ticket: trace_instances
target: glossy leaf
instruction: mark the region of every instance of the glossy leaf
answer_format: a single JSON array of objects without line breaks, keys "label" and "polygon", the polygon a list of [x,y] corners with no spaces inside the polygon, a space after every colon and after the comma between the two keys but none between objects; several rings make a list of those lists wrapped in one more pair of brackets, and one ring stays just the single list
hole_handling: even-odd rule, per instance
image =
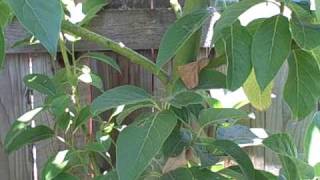
[{"label": "glossy leaf", "polygon": [[114,108],[120,105],[126,105],[138,103],[152,100],[150,95],[147,92],[140,88],[134,86],[128,85],[123,85],[125,86],[120,86],[106,91],[101,95],[96,98],[93,102],[91,106],[91,110],[94,115],[96,115],[112,108]]},{"label": "glossy leaf", "polygon": [[252,61],[258,84],[263,91],[270,83],[276,75],[280,69],[280,68],[288,56],[290,51],[291,43],[291,37],[289,29],[289,23],[287,18],[281,15],[277,15],[270,18],[264,21],[256,32],[253,37],[252,46]]},{"label": "glossy leaf", "polygon": [[55,95],[57,92],[56,88],[53,82],[48,76],[41,74],[28,74],[30,75],[26,75],[23,80],[24,80],[25,85],[30,88],[44,94],[49,95]]},{"label": "glossy leaf", "polygon": [[233,4],[229,6],[225,9],[221,15],[221,17],[217,22],[214,29],[215,35],[214,37],[215,39],[214,43],[215,42],[222,37],[222,30],[230,26],[238,20],[238,17],[246,11],[252,6],[259,3],[263,2],[263,0],[243,0],[241,1]]},{"label": "glossy leaf", "polygon": [[172,98],[169,103],[176,107],[180,108],[184,106],[187,106],[191,104],[200,104],[204,101],[203,100],[202,96],[195,92],[189,91],[185,91],[187,92],[183,92],[179,93]]},{"label": "glossy leaf", "polygon": [[57,52],[57,47],[63,14],[61,5],[60,1],[54,0],[41,1],[35,0],[7,0],[6,2],[8,3],[18,19],[24,27],[36,37],[53,56]]},{"label": "glossy leaf", "polygon": [[117,60],[112,59],[111,57],[107,56],[106,55],[102,53],[101,53],[92,52],[88,53],[80,57],[79,59],[90,58],[104,63],[111,66],[113,68],[119,72],[121,72],[120,68],[116,61]]},{"label": "glossy leaf", "polygon": [[304,150],[308,163],[313,166],[320,162],[320,155],[319,157],[320,147],[319,139],[320,137],[320,112],[318,112],[314,114],[312,121],[307,128],[304,140]]},{"label": "glossy leaf", "polygon": [[175,115],[168,111],[164,111],[152,116],[150,116],[146,123],[140,127],[132,125],[123,130],[119,135],[117,142],[117,148],[116,152],[117,156],[117,160],[116,164],[119,178],[121,180],[136,180],[141,174],[149,164],[154,156],[158,153],[163,144],[170,134],[174,128],[176,124],[176,119]]},{"label": "glossy leaf", "polygon": [[199,10],[193,12],[178,19],[174,24],[169,27],[167,31],[164,35],[161,41],[158,54],[156,61],[158,67],[159,66],[160,67],[167,63],[180,49],[190,38],[194,33],[198,31],[210,16],[210,11],[206,10]]},{"label": "glossy leaf", "polygon": [[270,82],[270,83],[262,92],[258,84],[254,71],[252,71],[245,83],[243,85],[243,89],[248,99],[253,107],[261,111],[269,108],[272,102],[271,95],[272,94],[273,82]]},{"label": "glossy leaf", "polygon": [[161,180],[181,180],[179,179],[188,180],[226,180],[228,179],[224,177],[207,169],[202,169],[198,167],[193,167],[189,168],[180,168],[163,175],[160,179]]},{"label": "glossy leaf", "polygon": [[211,151],[217,150],[223,152],[233,158],[238,164],[246,179],[251,180],[255,180],[255,171],[252,163],[249,157],[245,151],[241,149],[238,145],[231,141],[227,140],[206,140],[205,143],[206,144],[210,147]]},{"label": "glossy leaf", "polygon": [[[15,137],[10,137],[9,138],[10,134],[9,132],[5,140],[5,148],[6,152],[10,153],[19,149],[25,145],[26,145],[42,140],[50,138],[54,135],[54,132],[49,128],[45,126],[41,125],[34,128],[27,127],[20,129],[22,128],[17,128],[17,131],[15,131],[14,136]],[[20,126],[22,125],[20,124],[16,124]],[[15,128],[17,127],[13,127],[11,128]]]},{"label": "glossy leaf", "polygon": [[293,16],[290,24],[291,28],[291,32],[294,39],[297,44],[303,49],[307,50],[311,50],[319,46],[320,46],[320,39],[318,38],[320,35],[320,25],[318,24],[313,24],[307,23],[303,21],[294,15]]},{"label": "glossy leaf", "polygon": [[205,69],[201,71],[199,75],[199,83],[197,87],[194,89],[199,90],[204,90],[215,89],[226,88],[226,76],[222,73],[221,72],[209,69]]},{"label": "glossy leaf", "polygon": [[220,124],[232,119],[241,119],[248,118],[248,114],[245,112],[240,110],[229,108],[208,108],[210,109],[205,109],[201,111],[198,119],[199,123],[202,128],[208,125],[213,124]]},{"label": "glossy leaf", "polygon": [[302,50],[293,50],[288,60],[289,66],[289,72],[287,81],[285,85],[284,94],[284,98],[287,103],[292,111],[294,116],[300,118],[304,118],[309,114],[315,109],[318,98],[320,94],[320,85],[317,80],[320,78],[320,71],[317,63],[313,56],[306,52]]},{"label": "glossy leaf", "polygon": [[233,91],[239,88],[245,82],[251,71],[252,66],[251,63],[251,36],[243,26],[242,27],[239,21],[227,28],[225,28],[223,32],[224,34],[223,40],[224,42],[225,53],[228,65],[227,76],[227,88]]},{"label": "glossy leaf", "polygon": [[5,59],[5,39],[2,27],[0,25],[0,69],[2,69],[4,65]]}]

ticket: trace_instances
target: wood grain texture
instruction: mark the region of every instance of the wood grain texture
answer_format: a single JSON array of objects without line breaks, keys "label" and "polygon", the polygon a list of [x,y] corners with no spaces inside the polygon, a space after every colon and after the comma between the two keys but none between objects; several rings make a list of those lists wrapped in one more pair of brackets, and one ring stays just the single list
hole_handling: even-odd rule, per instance
[{"label": "wood grain texture", "polygon": [[[22,78],[29,72],[28,59],[27,55],[6,55],[6,68],[0,72],[0,118],[0,130],[1,144],[3,144],[4,139],[11,125],[16,119],[18,117],[27,111],[28,106],[26,96],[26,88],[23,83]],[[32,178],[32,160],[31,151],[30,147],[25,147],[9,155],[3,153],[1,158],[6,161],[0,161],[0,166],[7,170],[6,172],[1,170],[0,179],[6,176],[8,180],[28,180]],[[3,148],[0,152],[3,152]]]}]

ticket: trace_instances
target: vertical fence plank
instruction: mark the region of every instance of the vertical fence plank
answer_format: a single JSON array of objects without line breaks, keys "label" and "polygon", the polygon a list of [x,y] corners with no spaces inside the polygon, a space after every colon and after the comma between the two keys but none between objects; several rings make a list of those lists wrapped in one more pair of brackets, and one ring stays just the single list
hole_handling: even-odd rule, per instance
[{"label": "vertical fence plank", "polygon": [[[0,118],[0,127],[1,145],[3,143],[5,136],[9,129],[11,125],[15,120],[17,118],[25,112],[27,111],[27,100],[25,96],[26,90],[25,86],[23,84],[23,78],[28,72],[28,57],[25,55],[8,55],[6,58],[6,68],[0,72]],[[8,161],[0,161],[1,167],[7,167],[4,169],[10,169],[4,174],[0,174],[1,179],[4,177],[9,177],[8,180],[25,180],[32,179],[32,160],[31,151],[30,147],[25,147],[9,155],[5,155],[4,159]],[[6,164],[2,164],[3,163],[8,163]]]}]

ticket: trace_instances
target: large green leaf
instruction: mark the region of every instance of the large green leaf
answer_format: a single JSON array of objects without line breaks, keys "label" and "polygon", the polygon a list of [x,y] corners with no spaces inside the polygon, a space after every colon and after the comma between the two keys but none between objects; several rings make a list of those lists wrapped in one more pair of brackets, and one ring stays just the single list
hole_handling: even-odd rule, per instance
[{"label": "large green leaf", "polygon": [[227,140],[217,140],[205,139],[203,144],[207,144],[208,148],[209,146],[210,151],[214,152],[217,150],[223,152],[228,155],[230,156],[236,161],[247,180],[255,180],[255,171],[252,163],[249,157],[245,151],[241,149],[238,145],[231,141]]},{"label": "large green leaf", "polygon": [[154,107],[154,104],[150,102],[142,102],[140,103],[134,104],[126,106],[125,106],[123,111],[116,117],[116,121],[118,125],[122,124],[122,123],[125,119],[127,117],[132,113],[137,110],[143,108],[150,108]]},{"label": "large green leaf", "polygon": [[117,60],[112,59],[111,57],[107,56],[106,55],[102,53],[101,53],[92,52],[88,53],[80,57],[79,59],[90,58],[104,63],[109,65],[113,68],[119,72],[121,72],[120,68],[116,61]]},{"label": "large green leaf", "polygon": [[41,74],[30,74],[26,76],[25,75],[24,79],[23,79],[26,86],[41,93],[48,95],[55,95],[57,92],[56,88],[53,82],[48,76]]},{"label": "large green leaf", "polygon": [[204,90],[215,89],[226,88],[226,76],[222,73],[221,72],[209,69],[205,69],[201,71],[199,75],[199,83],[197,87],[195,89],[199,90]]},{"label": "large green leaf", "polygon": [[167,139],[164,144],[162,148],[163,154],[167,157],[175,157],[181,154],[183,150],[189,146],[190,146],[192,140],[192,136],[191,132],[186,129],[181,129],[178,127],[173,130],[173,131]]},{"label": "large green leaf", "polygon": [[277,15],[264,21],[260,26],[253,37],[252,46],[252,61],[259,86],[263,90],[267,87],[276,75],[282,65],[288,56],[290,51],[291,43],[291,37],[289,29],[289,23],[287,18],[281,15]]},{"label": "large green leaf", "polygon": [[6,2],[4,1],[6,0],[0,0],[0,10],[1,8],[0,15],[0,29],[1,27],[4,28],[6,26],[12,17],[12,13],[10,8]]},{"label": "large green leaf", "polygon": [[254,71],[252,71],[247,80],[243,85],[243,89],[246,95],[252,106],[259,110],[266,110],[270,106],[272,102],[271,97],[273,85],[273,82],[271,82],[262,92],[261,90],[256,79],[256,77]]},{"label": "large green leaf", "polygon": [[199,123],[202,128],[210,124],[218,124],[223,123],[229,120],[234,119],[241,119],[248,118],[248,114],[245,112],[240,110],[229,108],[208,108],[210,109],[205,109],[200,112],[198,122],[199,120]]},{"label": "large green leaf", "polygon": [[227,77],[227,88],[233,91],[239,88],[245,82],[251,71],[252,66],[251,63],[251,36],[245,28],[241,25],[239,21],[224,29],[224,35],[223,40],[224,42],[225,52],[228,64]]},{"label": "large green leaf", "polygon": [[289,65],[289,72],[287,81],[285,85],[284,94],[284,98],[287,103],[290,107],[292,111],[294,116],[301,118],[305,117],[309,114],[314,110],[315,110],[317,101],[320,94],[320,84],[317,82],[320,77],[320,71],[317,63],[313,56],[307,52],[302,50],[293,50],[288,59]]},{"label": "large green leaf", "polygon": [[304,150],[307,160],[310,165],[314,165],[318,163],[320,163],[320,158],[319,154],[320,150],[320,145],[319,141],[320,137],[320,112],[316,112],[318,113],[315,113],[311,123],[309,125],[306,132],[304,142]]},{"label": "large green leaf", "polygon": [[160,67],[167,63],[183,46],[192,36],[194,33],[198,31],[210,16],[210,11],[206,10],[198,10],[186,15],[179,19],[172,25],[168,28],[167,32],[164,35],[161,41],[160,47],[159,48],[159,52],[156,61],[157,65]]},{"label": "large green leaf", "polygon": [[23,26],[37,38],[52,55],[56,55],[55,54],[57,50],[57,47],[63,14],[61,5],[60,1],[56,0],[48,0],[44,1],[34,0],[5,0],[10,6],[14,12],[16,16]]},{"label": "large green leaf", "polygon": [[293,157],[297,157],[298,153],[294,143],[289,135],[285,133],[281,133],[283,134],[274,134],[265,139],[263,142],[264,145],[273,151],[279,154]]},{"label": "large green leaf", "polygon": [[147,92],[140,88],[133,86],[129,85],[125,85],[123,86],[117,87],[109,90],[105,92],[94,100],[91,106],[91,110],[94,115],[96,115],[109,109],[114,108],[120,105],[125,105],[138,103],[147,101],[151,101],[151,96]]},{"label": "large green leaf", "polygon": [[0,69],[3,68],[5,60],[5,39],[2,27],[0,25]]},{"label": "large green leaf", "polygon": [[228,179],[217,173],[215,173],[209,170],[204,168],[202,169],[199,167],[193,167],[189,168],[180,168],[173,171],[167,173],[163,175],[160,179],[161,180],[203,180],[226,180]]},{"label": "large green leaf", "polygon": [[178,108],[180,108],[184,106],[187,106],[191,104],[201,104],[203,101],[203,99],[201,95],[195,92],[190,91],[187,91],[176,94],[172,99],[171,99],[169,103]]},{"label": "large green leaf", "polygon": [[225,9],[221,15],[221,17],[218,21],[215,26],[214,33],[215,31],[215,37],[214,35],[215,42],[222,37],[222,30],[230,26],[237,21],[239,16],[246,11],[252,6],[259,3],[263,2],[263,0],[243,0],[241,1],[233,4],[229,6]]},{"label": "large green leaf", "polygon": [[313,24],[307,23],[298,18],[297,16],[293,15],[292,18],[291,22],[290,20],[291,32],[293,37],[296,42],[300,47],[304,49],[309,50],[313,49],[319,46],[320,46],[320,38],[319,40],[320,34],[320,25],[318,24]]},{"label": "large green leaf", "polygon": [[150,117],[145,124],[140,127],[132,125],[123,130],[119,135],[117,142],[117,161],[116,163],[118,174],[120,180],[136,180],[141,174],[145,169],[151,161],[154,156],[159,152],[163,144],[170,134],[174,128],[176,124],[176,118],[174,114],[168,111],[164,111]]},{"label": "large green leaf", "polygon": [[[22,127],[25,126],[20,123],[15,123],[11,128],[10,132],[11,131],[14,133],[9,132],[6,137],[5,142],[5,148],[6,152],[10,153],[17,150],[23,146],[26,145],[42,140],[49,138],[51,138],[54,134],[53,130],[45,126],[41,125],[34,128],[28,127]],[[15,127],[15,126],[19,126],[20,127]],[[10,136],[13,135],[15,136]]]}]

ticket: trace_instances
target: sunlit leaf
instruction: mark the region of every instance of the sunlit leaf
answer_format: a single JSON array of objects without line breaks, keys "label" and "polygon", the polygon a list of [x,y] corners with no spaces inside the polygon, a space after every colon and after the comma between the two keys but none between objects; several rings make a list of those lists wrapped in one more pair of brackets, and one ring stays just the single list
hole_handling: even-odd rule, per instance
[{"label": "sunlit leaf", "polygon": [[319,141],[320,137],[320,112],[318,112],[314,114],[312,121],[309,125],[306,131],[304,142],[304,150],[308,163],[313,166],[318,163],[320,163],[320,153],[319,155],[320,149],[320,145]]},{"label": "sunlit leaf", "polygon": [[94,100],[91,106],[91,110],[94,115],[96,115],[112,108],[114,108],[120,105],[124,105],[133,104],[141,102],[150,101],[152,100],[150,95],[147,92],[140,88],[134,86],[128,85],[123,85],[125,86],[121,86],[108,90]]},{"label": "sunlit leaf", "polygon": [[54,0],[38,1],[40,0],[5,0],[10,6],[14,12],[16,16],[22,25],[38,39],[50,53],[50,54],[55,55],[56,51],[57,51],[57,47],[63,14],[61,5],[60,1]]},{"label": "sunlit leaf", "polygon": [[119,178],[119,180],[133,180],[137,179],[149,164],[154,156],[159,152],[163,144],[170,134],[174,128],[176,124],[176,116],[168,111],[164,111],[149,117],[145,124],[140,127],[138,126],[132,125],[123,130],[119,135],[117,142],[117,160],[116,164]]},{"label": "sunlit leaf", "polygon": [[68,156],[67,155],[71,152],[68,150],[62,150],[64,151],[59,151],[56,155],[50,158],[49,159],[46,163],[41,173],[42,179],[45,180],[52,180],[54,179],[62,173],[68,164],[69,162]]},{"label": "sunlit leaf", "polygon": [[43,110],[43,107],[39,107],[34,109],[33,109],[27,112],[18,118],[17,121],[25,123],[31,122],[30,121]]}]

